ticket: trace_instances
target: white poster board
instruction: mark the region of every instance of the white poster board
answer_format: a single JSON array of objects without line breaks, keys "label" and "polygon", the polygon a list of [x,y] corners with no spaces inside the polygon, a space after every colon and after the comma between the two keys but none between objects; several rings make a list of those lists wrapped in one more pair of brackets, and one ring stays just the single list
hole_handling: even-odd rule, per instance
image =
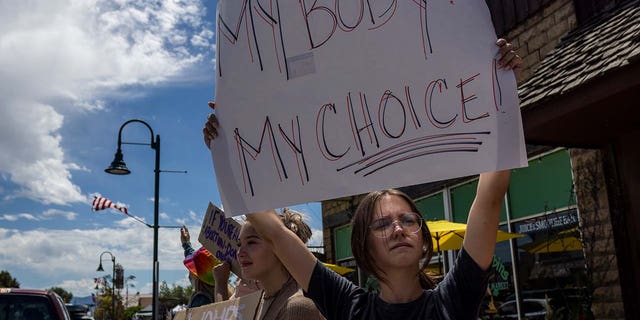
[{"label": "white poster board", "polygon": [[236,275],[241,276],[240,266],[237,260],[238,244],[241,226],[238,222],[231,218],[227,218],[222,210],[211,203],[209,203],[200,231],[198,241],[217,259],[222,262],[226,262],[230,264],[232,270]]},{"label": "white poster board", "polygon": [[216,111],[220,124],[220,135],[212,144],[212,154],[219,188],[226,211],[232,215],[367,192],[372,190],[410,185],[503,169],[526,166],[527,162],[514,75],[497,67],[495,59],[498,50],[489,12],[484,1],[408,1],[386,0],[350,1],[324,0],[274,0],[270,1],[220,0],[217,13]]},{"label": "white poster board", "polygon": [[176,320],[249,320],[255,319],[256,313],[262,293],[262,291],[258,291],[238,298],[188,309],[177,312],[173,319]]}]

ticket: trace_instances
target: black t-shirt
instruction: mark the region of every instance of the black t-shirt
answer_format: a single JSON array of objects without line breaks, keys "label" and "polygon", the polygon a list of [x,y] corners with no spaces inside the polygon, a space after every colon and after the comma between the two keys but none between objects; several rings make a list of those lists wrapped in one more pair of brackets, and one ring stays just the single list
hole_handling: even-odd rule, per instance
[{"label": "black t-shirt", "polygon": [[335,273],[319,262],[315,265],[310,281],[308,291],[304,294],[315,302],[321,312],[328,320],[347,319],[378,319],[382,320],[395,319],[452,319],[476,319],[482,299],[486,292],[489,270],[483,271],[464,250],[461,250],[454,266],[439,285],[435,289],[425,290],[418,299],[408,303],[390,304],[383,301],[379,296],[355,285],[345,278]]}]

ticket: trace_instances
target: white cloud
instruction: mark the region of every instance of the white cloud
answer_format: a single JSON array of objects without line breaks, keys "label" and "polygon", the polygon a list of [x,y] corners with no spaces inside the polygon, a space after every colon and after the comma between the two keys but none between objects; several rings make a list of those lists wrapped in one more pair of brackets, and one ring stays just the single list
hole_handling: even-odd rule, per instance
[{"label": "white cloud", "polygon": [[307,244],[307,245],[312,246],[322,246],[323,244],[323,231],[318,229],[312,229],[312,235],[310,239]]},{"label": "white cloud", "polygon": [[86,279],[69,280],[65,280],[53,286],[63,288],[68,291],[74,293],[79,293],[82,295],[88,295],[94,290],[95,284],[92,278],[84,278]]},{"label": "white cloud", "polygon": [[177,79],[184,81],[184,72],[203,62],[210,49],[201,46],[208,44],[213,35],[202,20],[206,12],[201,0],[32,0],[0,5],[0,117],[0,174],[17,186],[4,191],[8,198],[24,197],[46,204],[62,205],[86,201],[81,189],[72,181],[72,171],[86,169],[81,165],[69,161],[61,142],[63,138],[60,134],[66,115],[75,112],[89,112],[105,108],[104,98],[136,94],[126,88],[154,85]]},{"label": "white cloud", "polygon": [[0,220],[13,221],[11,222],[16,221],[19,219],[23,219],[35,221],[36,221],[40,220],[31,214],[27,213],[21,213],[19,214],[6,214],[0,215]]},{"label": "white cloud", "polygon": [[191,40],[191,43],[195,46],[207,47],[211,46],[210,40],[212,39],[214,34],[211,30],[205,29],[198,34],[193,36]]},{"label": "white cloud", "polygon": [[[51,279],[45,287],[59,286],[71,291],[76,295],[88,295],[93,287],[92,279],[98,275],[95,270],[98,264],[100,253],[106,250],[111,252],[119,263],[125,268],[125,275],[130,275],[132,270],[137,270],[141,273],[134,273],[139,279],[151,274],[153,246],[153,230],[129,218],[119,221],[119,227],[99,229],[45,230],[41,229],[25,231],[12,229],[0,228],[0,266],[7,270],[23,284],[29,278]],[[174,272],[187,274],[183,262],[183,250],[181,246],[177,229],[159,229],[158,255],[162,274]],[[151,292],[151,284],[146,282],[136,286],[136,291]],[[199,235],[199,225],[190,225],[191,239],[197,239]],[[105,255],[103,259],[110,267],[109,257]]]},{"label": "white cloud", "polygon": [[47,219],[54,218],[60,216],[68,220],[75,220],[78,215],[77,213],[69,211],[65,211],[56,209],[49,209],[45,211],[44,211],[41,216],[42,218]]},{"label": "white cloud", "polygon": [[200,217],[197,213],[191,210],[188,212],[188,216],[191,221],[203,221],[201,220],[205,217]]},{"label": "white cloud", "polygon": [[170,218],[168,214],[164,212],[161,212],[159,215],[159,217],[165,220]]},{"label": "white cloud", "polygon": [[191,284],[191,283],[188,277],[188,273],[186,273],[184,278],[181,279],[175,282],[174,284],[177,285],[184,287],[190,286]]},{"label": "white cloud", "polygon": [[[161,197],[159,199],[159,203],[168,203],[170,199]],[[149,197],[145,199],[150,202],[154,202],[155,198],[153,197]]]}]

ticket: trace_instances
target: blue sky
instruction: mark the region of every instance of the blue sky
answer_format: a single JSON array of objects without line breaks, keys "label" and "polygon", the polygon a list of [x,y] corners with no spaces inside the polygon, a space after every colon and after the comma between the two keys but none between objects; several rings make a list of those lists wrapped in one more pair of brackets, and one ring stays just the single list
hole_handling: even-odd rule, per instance
[{"label": "blue sky", "polygon": [[[107,274],[96,272],[100,253],[108,249],[129,275],[136,275],[134,292],[151,293],[153,230],[114,210],[92,212],[89,205],[93,195],[98,194],[126,205],[131,213],[148,222],[153,223],[153,177],[154,151],[147,146],[123,145],[124,159],[132,173],[128,176],[115,176],[103,173],[115,154],[119,125],[130,119],[146,120],[161,138],[161,170],[187,170],[188,174],[162,173],[160,180],[160,225],[188,225],[195,244],[208,202],[220,205],[210,154],[203,144],[201,130],[209,110],[205,102],[214,99],[215,35],[215,8],[218,1],[192,0],[171,1],[131,0],[34,0],[30,1],[0,1],[0,164],[0,270],[7,270],[26,288],[62,287],[80,297],[93,292],[93,278]],[[170,284],[188,285],[177,229],[160,229],[159,238],[160,279]],[[310,244],[321,245],[321,210],[318,203],[294,207],[307,214],[315,235]],[[131,123],[123,132],[123,141],[148,143],[150,136],[145,126]],[[109,258],[105,255],[105,270],[112,270]]]}]

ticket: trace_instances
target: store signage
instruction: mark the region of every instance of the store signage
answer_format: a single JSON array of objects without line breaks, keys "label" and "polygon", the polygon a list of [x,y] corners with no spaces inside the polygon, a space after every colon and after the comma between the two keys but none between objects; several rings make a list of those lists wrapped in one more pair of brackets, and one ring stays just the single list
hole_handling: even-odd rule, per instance
[{"label": "store signage", "polygon": [[577,215],[575,211],[574,211],[553,215],[546,215],[521,224],[518,227],[518,233],[529,233],[536,232],[542,230],[552,229],[561,227],[569,225],[573,225],[578,223],[578,219]]},{"label": "store signage", "polygon": [[493,258],[492,267],[496,274],[497,275],[495,279],[496,281],[489,282],[489,288],[491,291],[493,296],[499,295],[499,291],[505,290],[509,288],[509,284],[508,277],[509,279],[509,274],[508,270],[502,261],[498,257],[494,255]]}]

